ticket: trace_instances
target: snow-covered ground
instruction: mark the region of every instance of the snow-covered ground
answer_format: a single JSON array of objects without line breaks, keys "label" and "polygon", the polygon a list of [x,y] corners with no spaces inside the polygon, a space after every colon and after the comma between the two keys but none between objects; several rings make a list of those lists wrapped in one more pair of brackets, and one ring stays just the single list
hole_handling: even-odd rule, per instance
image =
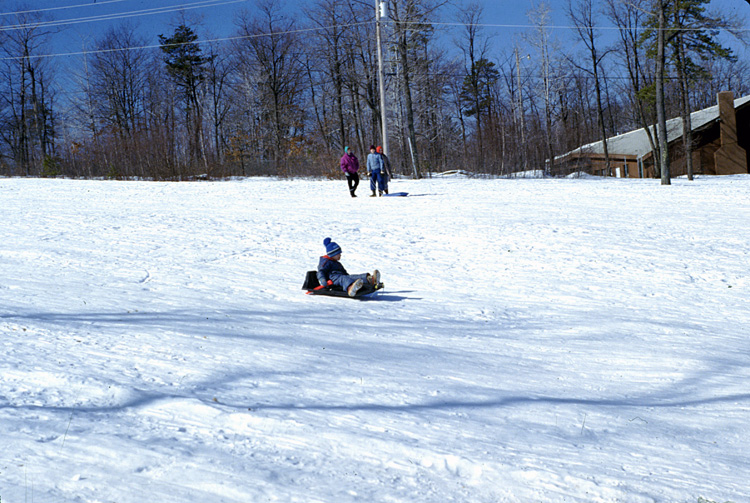
[{"label": "snow-covered ground", "polygon": [[[182,183],[0,179],[0,499],[2,503],[55,502],[472,502],[647,502],[748,501],[750,469],[750,176],[677,180],[667,188],[655,180],[583,179],[476,180],[454,177],[392,183],[392,191],[409,191],[408,198],[348,198],[344,181],[258,180]],[[375,300],[312,297],[300,290],[306,270],[314,268],[328,235],[343,247],[342,261],[352,273],[381,269],[386,291]]]}]

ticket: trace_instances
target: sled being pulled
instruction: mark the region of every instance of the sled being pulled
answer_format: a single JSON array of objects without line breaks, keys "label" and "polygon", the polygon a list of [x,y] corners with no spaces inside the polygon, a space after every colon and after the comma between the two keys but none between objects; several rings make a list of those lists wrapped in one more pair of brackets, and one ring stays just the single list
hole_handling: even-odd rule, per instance
[{"label": "sled being pulled", "polygon": [[358,291],[354,297],[349,297],[348,293],[338,285],[329,285],[321,286],[318,281],[316,271],[308,271],[302,288],[310,295],[321,295],[352,298],[359,298],[372,296],[381,290],[384,286],[382,282],[374,286],[367,283]]}]

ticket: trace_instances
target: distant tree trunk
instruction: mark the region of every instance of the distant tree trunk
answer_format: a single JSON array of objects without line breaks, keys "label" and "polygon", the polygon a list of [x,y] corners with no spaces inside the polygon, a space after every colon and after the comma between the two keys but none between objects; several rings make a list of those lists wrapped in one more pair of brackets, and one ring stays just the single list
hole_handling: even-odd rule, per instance
[{"label": "distant tree trunk", "polygon": [[[331,46],[330,50],[331,52],[329,64],[331,65],[332,75],[334,80],[335,108],[338,121],[340,150],[343,151],[343,149],[349,141],[346,128],[344,116],[344,107],[343,103],[344,93],[342,65],[342,61],[340,53],[339,41],[340,35],[337,31],[332,34]],[[336,29],[334,24],[334,30]]]},{"label": "distant tree trunk", "polygon": [[661,174],[661,185],[671,185],[670,168],[670,163],[666,122],[665,87],[666,59],[665,51],[666,39],[666,12],[668,0],[659,0],[658,5],[657,57],[656,62],[657,66],[656,93],[657,126],[659,145],[659,166]]},{"label": "distant tree trunk", "polygon": [[678,79],[680,90],[683,133],[683,144],[686,166],[687,177],[691,182],[694,178],[694,171],[692,155],[693,136],[692,131],[689,91],[685,66],[685,58],[684,47],[681,34],[675,38],[675,56]]},{"label": "distant tree trunk", "polygon": [[464,118],[464,108],[461,99],[461,85],[454,80],[451,80],[451,85],[455,109],[455,113],[460,125],[462,147],[464,162],[468,161],[468,152],[467,139],[466,124]]},{"label": "distant tree trunk", "polygon": [[549,161],[549,165],[545,171],[545,175],[554,173],[554,167],[555,161],[554,157],[553,136],[552,108],[551,85],[551,79],[549,59],[549,48],[545,45],[544,49],[543,64],[543,70],[545,110],[545,123],[547,154]]},{"label": "distant tree trunk", "polygon": [[399,2],[391,3],[396,40],[395,44],[400,68],[401,86],[405,109],[408,147],[412,164],[412,170],[414,178],[421,178],[420,158],[416,138],[415,113],[412,92],[412,78],[413,70],[409,54],[414,42],[413,33],[418,30],[415,26],[419,19],[419,6],[417,0],[405,0],[401,6]]},{"label": "distant tree trunk", "polygon": [[406,123],[412,162],[413,174],[414,178],[421,178],[419,162],[419,155],[416,142],[416,134],[414,116],[414,108],[411,89],[411,70],[408,55],[408,27],[403,26],[399,35],[399,39],[397,45],[400,62],[402,69],[402,89],[405,102]]},{"label": "distant tree trunk", "polygon": [[307,74],[310,86],[310,99],[316,122],[319,133],[323,139],[329,153],[332,151],[332,146],[329,140],[329,135],[327,134],[326,127],[325,109],[319,104],[317,96],[317,87],[314,75],[313,65],[308,56],[304,61],[305,70]]},{"label": "distant tree trunk", "polygon": [[644,103],[646,99],[643,88],[649,88],[648,79],[644,73],[641,57],[639,41],[643,27],[642,20],[645,14],[644,0],[623,3],[619,0],[607,0],[609,11],[608,16],[619,29],[621,43],[622,55],[625,62],[630,82],[635,119],[645,131],[651,150],[654,154],[654,162],[656,171],[658,172],[658,144],[654,137],[652,126],[654,120],[647,117]]},{"label": "distant tree trunk", "polygon": [[463,20],[465,24],[465,41],[468,47],[465,51],[469,68],[467,74],[468,79],[464,85],[468,96],[471,100],[476,122],[476,132],[478,144],[478,149],[474,157],[476,161],[475,170],[483,165],[484,150],[483,143],[482,109],[480,87],[477,68],[477,60],[481,57],[477,55],[477,35],[482,12],[481,8],[477,3],[469,6],[468,11],[464,13]]},{"label": "distant tree trunk", "polygon": [[528,170],[528,148],[525,140],[526,132],[525,113],[523,101],[523,88],[522,83],[520,58],[518,46],[516,46],[514,51],[515,55],[515,61],[517,88],[518,99],[516,104],[514,99],[514,106],[517,112],[516,116],[517,120],[516,124],[519,135],[520,143],[518,150],[520,154],[520,165],[523,171]]},{"label": "distant tree trunk", "polygon": [[350,86],[349,90],[350,96],[350,101],[352,104],[353,124],[355,137],[356,139],[357,147],[354,152],[359,153],[360,161],[364,160],[369,152],[369,150],[366,150],[365,141],[362,135],[360,102],[354,88]]}]

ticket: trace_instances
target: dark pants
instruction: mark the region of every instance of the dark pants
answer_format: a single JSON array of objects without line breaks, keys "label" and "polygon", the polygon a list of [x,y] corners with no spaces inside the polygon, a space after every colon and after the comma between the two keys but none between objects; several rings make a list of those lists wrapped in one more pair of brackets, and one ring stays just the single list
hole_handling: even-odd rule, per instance
[{"label": "dark pants", "polygon": [[358,175],[355,171],[355,173],[348,173],[346,177],[350,193],[352,197],[355,197],[355,192],[360,180]]},{"label": "dark pants", "polygon": [[376,189],[376,184],[379,191],[382,192],[387,189],[386,188],[385,175],[378,169],[371,172],[370,185],[370,190],[374,193]]}]

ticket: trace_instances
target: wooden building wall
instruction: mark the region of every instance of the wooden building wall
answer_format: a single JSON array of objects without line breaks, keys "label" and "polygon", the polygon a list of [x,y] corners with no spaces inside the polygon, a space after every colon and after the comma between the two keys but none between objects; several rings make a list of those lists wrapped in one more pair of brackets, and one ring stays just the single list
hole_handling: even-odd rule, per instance
[{"label": "wooden building wall", "polygon": [[[717,175],[737,173],[750,173],[750,135],[750,103],[746,103],[743,107],[736,111],[736,122],[728,136],[736,138],[736,142],[740,149],[734,147],[728,150],[728,155],[718,155],[725,167],[717,171],[717,153],[722,150],[721,137],[722,120],[714,121],[693,133],[693,168],[696,175]],[[603,155],[583,152],[569,155],[565,158],[557,161],[553,171],[553,176],[565,176],[574,172],[583,172],[599,176],[607,176],[606,165]],[[652,154],[648,153],[641,158],[640,165],[636,156],[613,152],[610,156],[613,176],[618,176],[617,167],[621,177],[636,178],[650,178],[657,177]],[[670,173],[672,178],[687,175],[687,166],[682,138],[680,138],[670,143]],[[730,93],[726,93],[725,100],[733,99]]]}]

